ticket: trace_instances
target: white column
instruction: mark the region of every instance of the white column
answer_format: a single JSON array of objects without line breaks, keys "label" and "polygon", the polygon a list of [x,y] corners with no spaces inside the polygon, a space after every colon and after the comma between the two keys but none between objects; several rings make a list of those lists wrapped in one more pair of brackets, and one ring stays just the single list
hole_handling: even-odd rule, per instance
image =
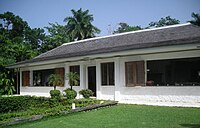
[{"label": "white column", "polygon": [[86,89],[86,67],[84,63],[81,63],[80,66],[80,89]]},{"label": "white column", "polygon": [[29,83],[30,81],[29,86],[33,86],[33,72],[34,71],[30,70],[30,79]]},{"label": "white column", "polygon": [[101,66],[99,61],[96,61],[96,90],[97,92],[96,93],[97,99],[101,99]]},{"label": "white column", "polygon": [[114,99],[117,101],[121,100],[120,99],[120,85],[121,81],[120,83],[121,78],[120,80],[120,75],[124,75],[121,73],[120,72],[120,58],[118,57],[116,58],[115,59],[114,63],[115,67],[115,70],[114,68],[115,72],[115,94]]},{"label": "white column", "polygon": [[69,65],[67,64],[66,63],[64,69],[65,67],[65,72],[64,76],[65,74],[65,78],[64,81],[65,79],[65,83],[64,87],[69,88],[70,88],[69,81],[66,76],[69,72]]}]

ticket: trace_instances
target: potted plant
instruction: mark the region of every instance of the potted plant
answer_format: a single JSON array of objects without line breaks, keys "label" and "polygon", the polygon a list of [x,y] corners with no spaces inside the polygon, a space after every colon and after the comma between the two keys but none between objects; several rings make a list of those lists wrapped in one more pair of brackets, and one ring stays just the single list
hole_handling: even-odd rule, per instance
[{"label": "potted plant", "polygon": [[146,85],[149,86],[153,86],[154,85],[154,81],[152,80],[150,80],[146,82]]}]

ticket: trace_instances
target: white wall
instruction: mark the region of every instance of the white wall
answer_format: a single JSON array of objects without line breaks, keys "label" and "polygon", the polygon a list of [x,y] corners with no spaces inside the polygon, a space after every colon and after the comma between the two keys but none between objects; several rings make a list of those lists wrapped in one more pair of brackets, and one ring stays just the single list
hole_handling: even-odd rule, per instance
[{"label": "white wall", "polygon": [[[53,87],[21,87],[20,90],[20,95],[26,95],[37,96],[41,96],[50,97],[50,92],[49,94],[50,90],[53,90]],[[61,91],[61,94],[65,88],[63,87],[56,87],[57,89]]]},{"label": "white wall", "polygon": [[[108,99],[112,100],[113,98],[118,101],[122,103],[140,103],[144,104],[156,102],[172,102],[187,103],[200,103],[200,87],[196,86],[188,86],[180,87],[174,86],[166,87],[168,86],[162,87],[142,87],[138,86],[134,87],[126,87],[125,84],[125,62],[132,61],[138,61],[142,60],[145,61],[145,65],[146,65],[146,61],[151,60],[158,60],[176,58],[185,58],[196,57],[200,57],[200,52],[199,50],[195,50],[193,51],[189,51],[169,53],[156,54],[148,55],[140,55],[125,57],[120,57],[109,59],[104,59],[98,60],[98,64],[105,61],[114,61],[115,63],[115,85],[114,87],[110,86],[106,87],[101,85],[99,81],[98,85],[100,89],[100,95],[96,97],[99,99]],[[97,79],[101,80],[100,76],[99,74]],[[147,73],[145,69],[145,74]]]},{"label": "white wall", "polygon": [[189,102],[193,103],[194,102],[199,102],[200,104],[200,87],[188,86],[184,87],[121,87],[120,96],[118,97],[120,97],[119,101],[124,102],[138,103],[155,102]]},{"label": "white wall", "polygon": [[[80,86],[73,87],[78,93],[82,88],[87,88],[87,66],[92,65],[96,65],[96,71],[97,95],[97,99],[104,99],[115,100],[119,101],[123,103],[143,103],[145,104],[154,102],[165,102],[196,103],[200,103],[200,87],[195,86],[181,87],[170,86],[170,87],[126,87],[125,84],[125,62],[132,61],[137,61],[144,60],[146,66],[146,61],[151,60],[159,60],[175,58],[181,58],[200,57],[200,50],[197,49],[193,50],[181,51],[177,51],[173,49],[174,52],[163,52],[157,53],[133,55],[135,51],[129,52],[132,56],[120,57],[116,57],[105,59],[97,59],[93,60],[83,61],[69,63],[63,63],[55,65],[41,66],[37,66],[25,68],[21,69],[21,71],[26,70],[47,69],[61,66],[65,67],[66,74],[69,70],[69,65],[80,64]],[[115,62],[115,86],[101,86],[101,75],[100,64],[104,62]],[[20,91],[22,95],[36,95],[41,96],[39,95],[49,96],[49,92],[53,87],[21,87],[21,91]],[[69,88],[68,81],[69,80],[65,80],[65,87],[63,88],[58,88],[62,91],[64,88]],[[80,98],[79,94],[76,98]],[[21,77],[20,82],[22,83]],[[157,50],[154,48],[155,52]],[[138,54],[140,52],[137,50]]]},{"label": "white wall", "polygon": [[[118,80],[119,84],[117,86],[117,93],[115,93],[115,99],[123,103],[145,103],[156,102],[186,102],[195,103],[199,102],[200,104],[200,87],[194,86],[182,87],[178,87],[174,86],[170,87],[164,86],[166,87],[142,87],[138,86],[134,87],[126,87],[125,84],[125,62],[132,61],[137,61],[144,60],[145,62],[149,60],[155,60],[159,59],[160,60],[164,59],[177,58],[199,57],[200,57],[200,53],[199,49],[198,51],[194,50],[196,51],[189,51],[169,53],[156,54],[148,55],[140,55],[128,57],[123,57],[119,58],[119,62],[120,64],[119,69],[120,75],[121,73],[120,80]],[[146,69],[145,71],[145,75],[147,73]]]}]

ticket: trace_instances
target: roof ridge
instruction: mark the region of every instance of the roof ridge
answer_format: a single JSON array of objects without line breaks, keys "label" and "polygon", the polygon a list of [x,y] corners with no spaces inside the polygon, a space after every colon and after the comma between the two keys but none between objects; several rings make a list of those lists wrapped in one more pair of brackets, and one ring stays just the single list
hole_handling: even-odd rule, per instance
[{"label": "roof ridge", "polygon": [[182,24],[178,24],[166,26],[155,28],[145,29],[134,31],[120,33],[116,34],[103,36],[97,37],[86,39],[75,41],[62,44],[61,46],[65,45],[69,45],[73,44],[80,43],[88,41],[96,40],[101,39],[112,37],[123,35],[131,34],[136,33],[145,32],[157,30],[169,28],[171,28],[183,26],[189,25],[192,23],[186,23]]}]

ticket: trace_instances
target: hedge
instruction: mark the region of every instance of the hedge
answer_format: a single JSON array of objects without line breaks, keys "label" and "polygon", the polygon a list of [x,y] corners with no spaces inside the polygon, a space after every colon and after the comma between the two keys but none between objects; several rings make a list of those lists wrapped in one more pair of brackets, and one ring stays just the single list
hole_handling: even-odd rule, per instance
[{"label": "hedge", "polygon": [[52,109],[54,107],[61,106],[65,106],[65,108],[70,108],[72,103],[75,103],[76,105],[76,107],[82,107],[87,105],[96,103],[98,102],[97,100],[89,99],[78,99],[72,100],[64,98],[65,99],[58,99],[43,97],[24,96],[14,96],[12,97],[0,97],[0,113],[17,112],[21,111],[19,112],[30,110],[40,109],[44,108],[48,109],[48,108]]},{"label": "hedge", "polygon": [[50,105],[50,98],[43,97],[39,97],[23,96],[14,96],[12,97],[0,97],[0,113],[14,112],[17,111],[27,111],[25,110],[29,109],[33,107],[36,108],[45,107],[49,107]]}]

